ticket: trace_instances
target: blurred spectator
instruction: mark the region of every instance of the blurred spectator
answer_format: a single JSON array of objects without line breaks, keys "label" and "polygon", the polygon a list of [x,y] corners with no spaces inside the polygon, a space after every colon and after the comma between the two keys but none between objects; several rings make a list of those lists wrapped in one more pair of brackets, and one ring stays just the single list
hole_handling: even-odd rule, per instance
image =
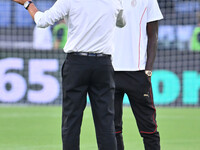
[{"label": "blurred spectator", "polygon": [[174,35],[176,28],[175,30],[175,26],[169,25],[160,25],[159,27],[158,42],[158,46],[159,50],[169,50],[173,49],[174,51],[174,47],[173,47],[175,43],[176,37],[175,33]]},{"label": "blurred spectator", "polygon": [[36,26],[35,25],[33,32],[33,49],[38,50],[52,50],[53,46],[52,41],[52,34],[50,26],[46,28],[39,28]]},{"label": "blurred spectator", "polygon": [[67,27],[65,22],[64,20],[60,20],[57,25],[54,26],[53,31],[53,47],[55,50],[58,49],[63,49],[67,41],[67,39],[68,27]]},{"label": "blurred spectator", "polygon": [[176,39],[177,49],[180,50],[189,50],[190,46],[190,41],[194,27],[193,25],[177,25],[176,28]]},{"label": "blurred spectator", "polygon": [[200,12],[198,12],[197,15],[198,24],[195,28],[193,32],[193,33],[191,41],[191,50],[194,51],[199,51],[200,53]]}]

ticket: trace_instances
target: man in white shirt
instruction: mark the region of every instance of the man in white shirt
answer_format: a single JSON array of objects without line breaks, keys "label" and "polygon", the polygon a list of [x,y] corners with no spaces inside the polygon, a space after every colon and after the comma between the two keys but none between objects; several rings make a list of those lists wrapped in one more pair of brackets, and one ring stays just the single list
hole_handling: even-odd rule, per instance
[{"label": "man in white shirt", "polygon": [[114,72],[111,61],[111,56],[113,48],[113,43],[114,31],[116,24],[121,27],[125,25],[122,15],[122,3],[118,0],[57,0],[55,4],[48,10],[43,13],[39,11],[31,1],[23,0],[12,0],[23,5],[29,12],[38,27],[46,27],[55,23],[55,22],[64,18],[68,20],[68,40],[63,51],[67,53],[67,58],[64,63],[62,69],[63,106],[62,121],[62,130],[63,150],[79,150],[79,145],[80,131],[83,113],[86,105],[86,95],[89,94],[93,115],[96,130],[96,134],[99,150],[116,150],[116,144],[114,124],[114,82],[113,78]]},{"label": "man in white shirt", "polygon": [[163,18],[160,10],[158,5],[157,0],[124,0],[124,15],[126,19],[126,26],[121,29],[116,29],[115,42],[115,50],[113,56],[113,64],[115,72],[114,78],[116,83],[115,100],[115,122],[116,134],[118,150],[123,150],[124,148],[123,140],[122,135],[122,119],[123,97],[125,93],[127,94],[129,99],[132,110],[136,119],[137,125],[140,133],[143,138],[145,150],[160,150],[160,139],[159,134],[157,130],[156,117],[156,110],[154,105],[152,91],[151,82],[151,78],[152,70],[157,48],[158,19],[159,20]]}]

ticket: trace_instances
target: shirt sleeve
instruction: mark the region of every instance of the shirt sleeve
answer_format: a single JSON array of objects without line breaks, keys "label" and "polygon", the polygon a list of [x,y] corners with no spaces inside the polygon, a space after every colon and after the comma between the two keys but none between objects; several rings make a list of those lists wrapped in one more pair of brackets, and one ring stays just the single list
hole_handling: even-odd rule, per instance
[{"label": "shirt sleeve", "polygon": [[147,22],[150,22],[159,20],[163,19],[163,16],[159,7],[157,0],[148,0],[147,14],[148,18],[147,17]]},{"label": "shirt sleeve", "polygon": [[44,12],[38,11],[34,16],[34,20],[37,26],[37,27],[44,28],[50,25],[52,25],[56,22],[62,19],[69,14],[70,6],[70,0],[57,0],[53,6],[48,10]]}]

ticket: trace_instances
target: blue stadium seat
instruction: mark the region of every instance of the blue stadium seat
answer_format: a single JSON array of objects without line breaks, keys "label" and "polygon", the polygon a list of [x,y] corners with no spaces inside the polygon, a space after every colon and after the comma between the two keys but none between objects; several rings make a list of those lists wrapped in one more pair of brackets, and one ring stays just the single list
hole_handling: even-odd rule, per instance
[{"label": "blue stadium seat", "polygon": [[0,0],[0,27],[9,27],[11,24],[11,1],[8,1]]},{"label": "blue stadium seat", "polygon": [[23,8],[23,6],[16,4],[15,5],[15,10],[14,19],[14,23],[16,27],[28,27],[33,25],[33,21],[29,14],[27,10]]}]

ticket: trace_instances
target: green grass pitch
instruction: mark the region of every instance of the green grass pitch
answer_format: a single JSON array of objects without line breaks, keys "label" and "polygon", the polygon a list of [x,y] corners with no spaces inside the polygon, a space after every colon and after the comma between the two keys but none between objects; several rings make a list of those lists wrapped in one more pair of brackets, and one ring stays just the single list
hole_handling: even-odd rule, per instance
[{"label": "green grass pitch", "polygon": [[[0,150],[62,150],[61,137],[61,106],[0,106]],[[158,129],[160,133],[161,139],[161,146],[162,150],[200,150],[200,108],[177,108],[157,107],[157,117]],[[124,112],[123,116],[124,124],[124,132],[125,150],[144,150],[142,142],[142,139],[139,134],[136,125],[135,120],[132,114],[130,107],[124,107]],[[97,146],[96,141],[93,121],[90,107],[87,107],[84,113],[83,124],[82,123],[80,150],[97,150]]]}]

